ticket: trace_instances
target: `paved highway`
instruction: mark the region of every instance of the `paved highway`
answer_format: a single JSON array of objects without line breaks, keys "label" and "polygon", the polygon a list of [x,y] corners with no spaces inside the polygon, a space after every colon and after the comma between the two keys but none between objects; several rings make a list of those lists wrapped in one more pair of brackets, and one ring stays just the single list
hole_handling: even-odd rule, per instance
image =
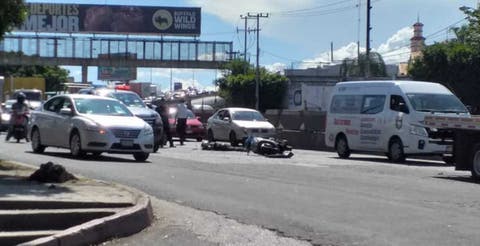
[{"label": "paved highway", "polygon": [[[29,144],[7,143],[0,141],[0,158],[19,161],[36,165],[50,161],[62,164],[71,172],[98,179],[116,182],[137,188],[159,199],[203,211],[210,211],[219,216],[231,219],[237,223],[265,228],[279,235],[318,245],[478,245],[480,241],[480,185],[470,180],[469,172],[458,172],[440,162],[415,160],[402,164],[390,164],[384,156],[353,155],[349,160],[338,159],[335,153],[329,152],[294,150],[295,156],[290,159],[270,159],[253,154],[248,155],[244,152],[202,151],[198,142],[189,142],[183,147],[161,149],[157,154],[152,154],[147,163],[136,163],[130,155],[104,155],[96,159],[76,160],[71,158],[66,150],[47,148],[45,154],[33,154]],[[188,239],[180,244],[188,244]]]}]

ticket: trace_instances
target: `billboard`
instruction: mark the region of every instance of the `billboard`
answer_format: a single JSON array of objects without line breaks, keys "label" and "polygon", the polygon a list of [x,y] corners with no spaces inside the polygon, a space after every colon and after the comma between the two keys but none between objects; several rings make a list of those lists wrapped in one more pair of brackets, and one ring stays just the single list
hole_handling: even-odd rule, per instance
[{"label": "billboard", "polygon": [[[118,67],[102,66],[98,66],[98,80],[121,81],[135,80],[137,76],[137,71],[136,67]],[[99,54],[98,57],[100,59],[119,58],[130,59],[136,59],[136,55],[131,53],[113,53],[111,54]]]},{"label": "billboard", "polygon": [[136,78],[136,68],[134,67],[98,67],[98,80],[120,81],[124,81],[135,80]]},{"label": "billboard", "polygon": [[16,29],[16,31],[35,32],[45,32],[54,33],[58,32],[67,33],[102,33],[117,34],[121,33],[130,34],[180,35],[187,36],[199,36],[201,29],[201,8],[171,7],[135,6],[105,5],[72,4],[36,3],[27,3],[28,10],[28,14],[25,22]]}]

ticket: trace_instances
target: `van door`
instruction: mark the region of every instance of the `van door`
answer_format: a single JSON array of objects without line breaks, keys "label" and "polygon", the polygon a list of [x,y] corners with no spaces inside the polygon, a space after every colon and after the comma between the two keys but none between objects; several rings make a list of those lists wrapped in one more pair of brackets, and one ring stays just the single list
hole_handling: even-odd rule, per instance
[{"label": "van door", "polygon": [[389,109],[390,109],[386,117],[386,134],[384,134],[384,149],[388,151],[388,144],[391,137],[395,135],[399,136],[403,143],[405,144],[405,138],[408,133],[406,129],[406,122],[409,122],[409,109],[407,105],[403,96],[395,94],[390,95]]},{"label": "van door", "polygon": [[383,137],[385,129],[385,114],[384,110],[386,102],[386,95],[365,95],[363,98],[360,121],[360,144],[362,147],[362,149],[369,150],[381,150],[383,143]]}]

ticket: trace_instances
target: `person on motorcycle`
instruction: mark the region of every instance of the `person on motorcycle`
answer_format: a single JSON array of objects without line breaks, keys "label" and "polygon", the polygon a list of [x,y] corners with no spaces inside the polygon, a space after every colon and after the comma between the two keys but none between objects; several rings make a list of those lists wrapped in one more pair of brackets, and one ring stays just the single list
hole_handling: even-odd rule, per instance
[{"label": "person on motorcycle", "polygon": [[[25,117],[24,123],[23,123],[26,130],[28,119],[26,115],[29,113],[29,109],[28,105],[25,101],[27,96],[23,93],[21,92],[17,94],[17,100],[18,101],[13,104],[12,103],[11,113],[11,117],[10,119],[8,132],[6,137],[6,141],[9,141],[13,134],[13,131],[16,118],[21,115],[21,116]],[[25,138],[28,143],[29,139],[27,135],[26,134]]]}]

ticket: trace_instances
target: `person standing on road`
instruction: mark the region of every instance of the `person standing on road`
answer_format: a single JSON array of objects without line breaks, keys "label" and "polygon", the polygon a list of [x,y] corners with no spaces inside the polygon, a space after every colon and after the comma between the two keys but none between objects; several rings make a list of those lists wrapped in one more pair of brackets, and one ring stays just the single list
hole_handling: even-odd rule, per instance
[{"label": "person standing on road", "polygon": [[169,145],[172,149],[174,146],[172,136],[170,130],[170,126],[168,118],[169,113],[168,111],[168,107],[166,104],[164,99],[162,99],[160,103],[157,107],[156,110],[160,115],[162,120],[164,133],[168,142],[169,142]]},{"label": "person standing on road", "polygon": [[184,99],[181,99],[180,103],[177,104],[177,110],[175,118],[176,120],[176,130],[178,135],[180,139],[180,145],[184,145],[185,138],[186,124],[188,116],[189,110],[186,105]]}]

